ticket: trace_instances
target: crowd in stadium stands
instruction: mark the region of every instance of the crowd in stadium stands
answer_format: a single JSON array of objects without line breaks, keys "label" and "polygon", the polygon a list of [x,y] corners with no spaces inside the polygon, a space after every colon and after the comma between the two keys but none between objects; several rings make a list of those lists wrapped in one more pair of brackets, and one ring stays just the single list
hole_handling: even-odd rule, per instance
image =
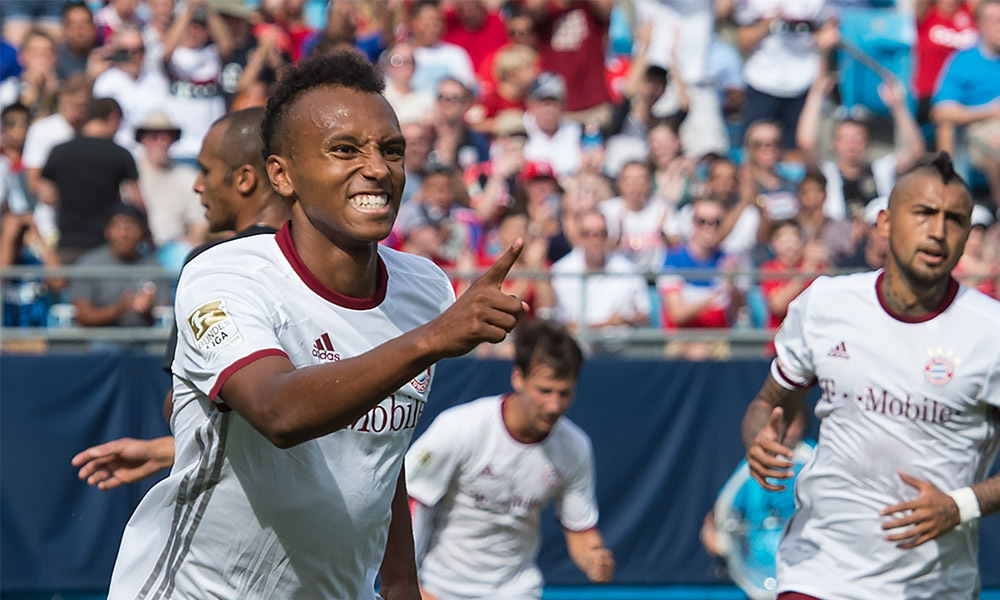
[{"label": "crowd in stadium stands", "polygon": [[[873,224],[896,179],[928,151],[948,150],[965,168],[976,198],[972,233],[955,275],[996,297],[1000,275],[1000,16],[999,0],[368,0],[90,0],[5,0],[0,65],[2,231],[0,265],[157,264],[177,271],[188,251],[206,240],[207,226],[194,186],[200,144],[211,123],[227,111],[264,104],[284,64],[347,45],[379,65],[406,141],[406,187],[394,232],[384,243],[424,256],[452,273],[459,292],[467,276],[486,267],[518,236],[528,243],[513,273],[552,274],[509,280],[510,291],[525,299],[534,315],[556,318],[576,328],[779,326],[789,303],[818,275],[839,270],[880,268],[889,245]],[[152,324],[151,309],[170,287],[124,282],[111,285],[25,277],[3,281],[4,326],[46,326],[52,302],[76,305],[79,325]],[[882,15],[916,40],[897,70],[906,80],[884,80],[867,103],[853,101],[843,70],[872,39],[845,25],[854,14]],[[681,356],[713,356],[718,348],[675,348]],[[601,272],[584,283],[578,274]]]}]

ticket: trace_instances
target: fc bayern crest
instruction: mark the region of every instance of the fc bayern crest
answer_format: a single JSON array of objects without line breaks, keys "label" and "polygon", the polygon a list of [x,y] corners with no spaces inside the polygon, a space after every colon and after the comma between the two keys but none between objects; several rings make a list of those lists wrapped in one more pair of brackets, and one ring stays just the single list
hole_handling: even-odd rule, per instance
[{"label": "fc bayern crest", "polygon": [[425,372],[420,374],[409,383],[416,391],[421,393],[426,392],[429,387],[431,379],[431,369],[427,368]]},{"label": "fc bayern crest", "polygon": [[924,372],[925,377],[928,382],[935,385],[943,385],[947,383],[952,379],[954,372],[954,368],[951,362],[944,357],[938,356],[930,360],[925,367]]}]

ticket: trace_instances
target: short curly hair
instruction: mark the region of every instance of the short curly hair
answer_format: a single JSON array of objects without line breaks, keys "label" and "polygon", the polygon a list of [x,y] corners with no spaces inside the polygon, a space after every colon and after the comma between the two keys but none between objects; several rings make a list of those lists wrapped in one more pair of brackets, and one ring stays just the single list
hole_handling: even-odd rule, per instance
[{"label": "short curly hair", "polygon": [[285,120],[293,104],[303,93],[314,88],[328,86],[338,86],[362,92],[382,94],[386,86],[382,73],[357,51],[346,49],[319,56],[314,56],[285,68],[280,75],[277,86],[268,101],[262,126],[263,148],[264,158],[282,151],[280,140],[285,132]]}]

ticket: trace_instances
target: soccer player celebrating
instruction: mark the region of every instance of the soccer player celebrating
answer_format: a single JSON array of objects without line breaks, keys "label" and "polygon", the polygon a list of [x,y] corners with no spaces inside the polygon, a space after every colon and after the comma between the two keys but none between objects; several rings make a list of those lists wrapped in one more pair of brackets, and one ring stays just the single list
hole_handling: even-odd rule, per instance
[{"label": "soccer player celebrating", "polygon": [[419,575],[425,599],[540,599],[543,581],[535,562],[540,546],[540,512],[554,500],[571,558],[592,582],[607,583],[611,578],[615,563],[598,530],[593,456],[589,436],[562,415],[569,408],[583,359],[579,347],[564,328],[542,320],[521,323],[515,333],[515,364],[510,378],[514,393],[483,398],[443,411],[406,455],[407,488],[412,498],[414,537],[418,553]]},{"label": "soccer player celebrating", "polygon": [[946,153],[900,177],[876,225],[889,237],[890,251],[883,271],[839,277],[820,277],[793,302],[775,341],[778,352],[769,377],[743,419],[743,437],[752,474],[768,490],[784,489],[779,480],[791,477],[791,450],[782,444],[784,427],[802,406],[807,389],[818,383],[823,393],[814,410],[822,424],[817,449],[795,482],[797,507],[780,544],[777,567],[779,599],[966,599],[978,596],[977,518],[1000,510],[1000,475],[984,480],[998,448],[996,413],[1000,402],[1000,304],[950,277],[969,235],[972,202],[967,185],[955,172]]},{"label": "soccer player celebrating", "polygon": [[387,600],[419,598],[402,462],[404,451],[427,398],[436,360],[466,353],[481,342],[503,340],[525,307],[498,288],[523,246],[517,242],[456,302],[448,278],[428,261],[379,246],[391,230],[402,194],[404,141],[393,111],[382,95],[384,81],[367,61],[349,50],[297,63],[284,74],[269,102],[262,128],[270,182],[290,204],[291,219],[275,236],[254,235],[210,248],[187,264],[179,280],[175,303],[180,338],[175,356],[173,428],[177,453],[171,474],[148,493],[127,525],[112,579],[109,599],[208,597],[254,599],[299,598],[374,599],[376,574],[381,573],[381,595]]}]

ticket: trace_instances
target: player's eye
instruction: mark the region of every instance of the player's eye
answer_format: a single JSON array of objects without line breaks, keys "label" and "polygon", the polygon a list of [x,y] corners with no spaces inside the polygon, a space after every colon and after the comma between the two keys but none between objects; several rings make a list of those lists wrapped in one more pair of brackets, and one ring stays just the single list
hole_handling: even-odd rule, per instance
[{"label": "player's eye", "polygon": [[352,146],[343,144],[339,144],[331,147],[330,151],[336,154],[348,156],[352,156],[358,153],[356,148]]},{"label": "player's eye", "polygon": [[404,148],[397,146],[391,146],[384,149],[383,153],[386,157],[395,159],[397,158],[401,158],[404,156],[405,152]]}]

